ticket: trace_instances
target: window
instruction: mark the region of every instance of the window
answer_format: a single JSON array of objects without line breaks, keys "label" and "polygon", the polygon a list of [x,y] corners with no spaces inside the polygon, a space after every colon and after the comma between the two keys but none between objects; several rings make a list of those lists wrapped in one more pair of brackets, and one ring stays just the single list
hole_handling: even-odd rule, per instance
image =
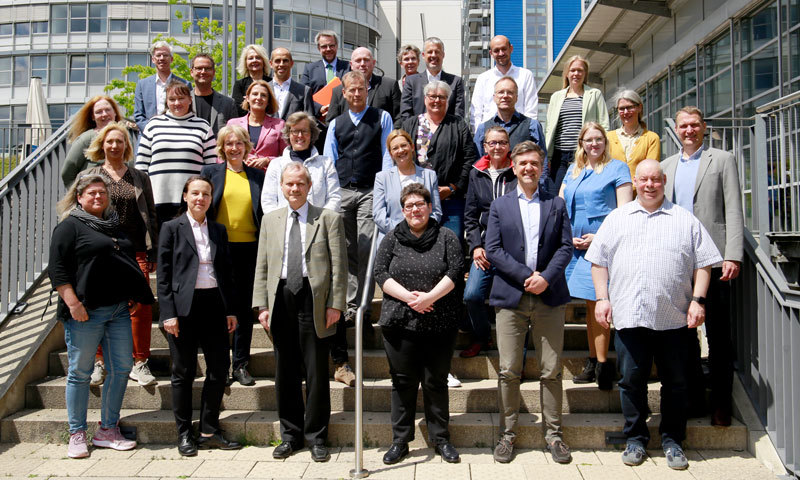
[{"label": "window", "polygon": [[54,55],[50,57],[50,74],[49,85],[60,85],[66,83],[66,69],[67,57],[64,55]]},{"label": "window", "polygon": [[129,32],[139,34],[148,34],[148,20],[129,20]]},{"label": "window", "polygon": [[273,15],[274,28],[273,35],[275,39],[291,40],[291,21],[290,14],[286,12],[279,12],[275,11]]},{"label": "window", "polygon": [[705,115],[710,116],[721,112],[731,107],[731,71],[729,70],[706,83],[705,93]]},{"label": "window", "polygon": [[89,33],[105,33],[107,26],[107,6],[104,4],[89,4]]},{"label": "window", "polygon": [[309,42],[313,42],[314,39],[317,33],[322,30],[325,30],[326,20],[325,18],[316,16],[311,16],[311,30],[309,36]]},{"label": "window", "polygon": [[30,76],[29,71],[29,56],[15,56],[14,59],[14,86],[28,86]]},{"label": "window", "polygon": [[183,22],[190,19],[191,6],[187,5],[171,5],[170,28],[170,32],[174,35],[183,33]]},{"label": "window", "polygon": [[30,34],[30,24],[28,23],[17,23],[14,25],[15,35],[18,36],[29,36]]},{"label": "window", "polygon": [[87,32],[87,4],[76,4],[74,5],[70,5],[70,20],[69,24],[71,33],[78,32]]},{"label": "window", "polygon": [[210,9],[207,7],[194,7],[193,9],[192,24],[192,33],[199,33],[200,31],[199,24],[202,20],[210,18]]},{"label": "window", "polygon": [[342,43],[344,47],[352,49],[356,48],[358,40],[357,39],[357,24],[350,22],[345,21],[343,24],[343,28]]},{"label": "window", "polygon": [[120,19],[111,19],[110,22],[110,28],[109,26],[111,32],[126,32],[128,28],[128,21]]},{"label": "window", "polygon": [[56,129],[63,125],[65,121],[65,105],[61,104],[55,105],[48,105],[48,115],[51,121],[52,128]]},{"label": "window", "polygon": [[[139,65],[149,65],[150,59],[149,54],[128,54],[128,66]],[[131,81],[135,82],[139,79],[138,72],[130,72],[127,76],[127,81]]]},{"label": "window", "polygon": [[40,77],[43,83],[47,83],[47,56],[43,55],[36,56],[31,56],[31,77]]},{"label": "window", "polygon": [[13,34],[13,24],[8,23],[10,24],[0,24],[0,36],[9,36]]},{"label": "window", "polygon": [[70,57],[69,82],[72,83],[81,83],[85,82],[86,78],[86,55],[74,55]]},{"label": "window", "polygon": [[777,14],[775,6],[764,9],[749,18],[743,19],[741,32],[742,38],[742,56],[744,56],[773,39],[777,37]]},{"label": "window", "polygon": [[9,86],[11,83],[12,57],[0,57],[0,86]]},{"label": "window", "polygon": [[57,34],[63,34],[67,33],[68,6],[64,4],[60,4],[56,5],[52,5],[50,18],[52,26],[52,33]]},{"label": "window", "polygon": [[93,85],[106,85],[106,59],[105,54],[90,54],[88,57],[88,84]]},{"label": "window", "polygon": [[169,22],[165,20],[150,20],[150,31],[154,33],[168,33],[169,29]]},{"label": "window", "polygon": [[309,16],[302,14],[294,13],[294,42],[309,43]]},{"label": "window", "polygon": [[713,75],[730,66],[730,35],[727,34],[716,41],[711,45],[705,48],[706,67],[709,71],[706,73],[706,77]]},{"label": "window", "polygon": [[126,56],[123,54],[108,54],[109,76],[109,81],[116,79],[122,79],[122,71],[126,66]]},{"label": "window", "polygon": [[35,34],[44,34],[48,33],[48,22],[44,21],[40,21],[42,22],[32,22],[31,25],[32,32]]},{"label": "window", "polygon": [[[342,23],[340,20],[332,19],[328,18],[330,19],[327,19],[327,29],[335,31],[341,40],[342,27]],[[312,40],[313,42],[313,37]]]}]

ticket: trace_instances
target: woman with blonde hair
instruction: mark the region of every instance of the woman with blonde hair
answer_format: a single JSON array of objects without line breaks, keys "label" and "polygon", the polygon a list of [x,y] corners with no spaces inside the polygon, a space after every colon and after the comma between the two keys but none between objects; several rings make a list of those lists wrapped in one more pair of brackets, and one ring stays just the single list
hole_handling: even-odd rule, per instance
[{"label": "woman with blonde hair", "polygon": [[606,216],[614,209],[632,200],[632,183],[628,167],[624,162],[611,158],[607,149],[608,140],[605,129],[597,122],[587,122],[580,131],[574,163],[566,174],[560,189],[560,195],[565,201],[573,232],[573,257],[565,272],[571,297],[587,300],[587,333],[590,355],[582,373],[574,377],[574,383],[590,383],[596,380],[601,390],[611,390],[614,370],[607,361],[610,330],[600,326],[593,317],[596,301],[608,299],[597,299],[591,277],[591,264],[584,257],[596,233]]},{"label": "woman with blonde hair", "polygon": [[575,151],[579,146],[577,142],[578,134],[584,124],[588,122],[598,122],[606,131],[609,127],[608,110],[601,90],[585,85],[589,72],[589,62],[584,58],[576,54],[566,61],[563,73],[563,88],[552,94],[548,107],[545,134],[549,164],[548,176],[553,182],[551,186],[554,194],[558,191],[567,170],[574,159]]},{"label": "woman with blonde hair", "polygon": [[615,100],[617,113],[621,123],[621,127],[608,133],[608,149],[612,157],[626,162],[629,166],[631,177],[635,174],[636,167],[643,159],[653,159],[661,161],[660,137],[655,132],[649,131],[643,118],[643,105],[641,97],[634,91],[626,89],[616,95]]},{"label": "woman with blonde hair", "polygon": [[243,49],[237,65],[237,73],[242,77],[234,83],[231,96],[239,112],[240,117],[246,115],[247,111],[242,105],[246,93],[251,84],[257,80],[271,81],[270,70],[269,55],[265,48],[261,45],[255,44],[250,44]]},{"label": "woman with blonde hair", "polygon": [[[118,215],[120,229],[132,243],[138,265],[145,277],[156,270],[156,250],[158,243],[158,226],[151,184],[148,174],[125,165],[133,159],[133,148],[124,125],[118,122],[111,122],[99,132],[86,151],[87,158],[102,165],[87,170],[87,174],[100,175],[106,180],[108,187],[108,196]],[[133,304],[130,309],[130,314],[133,337],[133,354],[134,364],[129,377],[137,382],[142,386],[153,385],[157,383],[148,366],[148,360],[150,356],[152,309],[150,305]],[[90,385],[98,385],[103,383],[106,376],[105,364],[101,346],[97,351],[94,369],[91,376]]]},{"label": "woman with blonde hair", "polygon": [[[110,123],[124,120],[118,105],[111,97],[104,95],[98,95],[91,98],[77,113],[70,129],[69,140],[72,144],[67,154],[61,173],[62,180],[65,186],[69,187],[80,172],[84,170],[92,162],[84,152],[100,130]],[[124,121],[126,130],[136,129],[134,122]]]},{"label": "woman with blonde hair", "polygon": [[246,165],[265,171],[274,157],[280,157],[287,144],[282,135],[284,120],[272,117],[278,110],[278,104],[274,92],[266,80],[255,80],[249,86],[241,105],[247,113],[242,117],[234,118],[229,120],[227,125],[238,125],[247,131],[253,147],[245,161]]}]

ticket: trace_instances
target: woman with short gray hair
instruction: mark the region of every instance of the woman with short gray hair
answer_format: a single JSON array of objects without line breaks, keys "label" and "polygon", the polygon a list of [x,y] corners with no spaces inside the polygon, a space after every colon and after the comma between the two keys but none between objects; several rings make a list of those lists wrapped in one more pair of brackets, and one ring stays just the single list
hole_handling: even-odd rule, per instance
[{"label": "woman with short gray hair", "polygon": [[632,90],[625,89],[615,96],[615,105],[621,126],[617,129],[608,132],[608,148],[611,158],[626,162],[630,170],[632,179],[638,164],[645,159],[661,160],[660,138],[656,133],[648,130],[646,123],[643,119],[643,103],[639,94]]}]

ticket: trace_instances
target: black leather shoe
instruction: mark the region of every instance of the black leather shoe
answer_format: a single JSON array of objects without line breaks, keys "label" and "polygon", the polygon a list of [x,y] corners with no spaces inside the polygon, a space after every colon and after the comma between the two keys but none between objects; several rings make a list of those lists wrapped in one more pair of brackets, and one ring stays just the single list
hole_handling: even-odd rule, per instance
[{"label": "black leather shoe", "polygon": [[241,445],[237,442],[225,439],[220,433],[216,433],[208,437],[200,435],[197,439],[197,445],[199,449],[210,449],[233,450],[240,449]]},{"label": "black leather shoe", "polygon": [[293,446],[290,442],[283,441],[281,444],[276,447],[273,451],[273,459],[285,459],[289,457],[295,450]]},{"label": "black leather shoe", "polygon": [[407,443],[393,443],[387,452],[383,455],[383,463],[387,465],[391,465],[395,464],[399,462],[405,457],[409,454],[409,448]]},{"label": "black leather shoe", "polygon": [[321,444],[311,445],[310,450],[313,461],[318,462],[327,462],[330,458],[329,450],[325,445]]},{"label": "black leather shoe", "polygon": [[249,373],[246,368],[246,364],[242,366],[237,368],[233,372],[233,376],[234,380],[239,382],[242,386],[250,386],[255,385],[255,381]]},{"label": "black leather shoe", "polygon": [[188,433],[180,435],[178,449],[181,456],[197,456],[197,446],[193,437],[192,433]]},{"label": "black leather shoe", "polygon": [[436,446],[434,451],[441,456],[443,460],[449,463],[460,463],[460,457],[458,452],[452,444],[448,443],[444,443]]}]

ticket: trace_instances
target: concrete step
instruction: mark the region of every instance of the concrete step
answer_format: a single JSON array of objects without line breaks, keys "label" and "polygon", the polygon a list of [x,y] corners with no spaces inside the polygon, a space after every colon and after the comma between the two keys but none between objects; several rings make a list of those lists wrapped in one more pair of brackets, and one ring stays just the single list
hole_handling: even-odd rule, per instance
[{"label": "concrete step", "polygon": [[[460,379],[496,379],[499,371],[499,359],[497,350],[492,350],[472,358],[460,358],[456,350],[453,355],[450,372]],[[269,348],[252,348],[250,361],[248,369],[254,377],[274,377],[275,361],[273,350]],[[389,378],[389,366],[384,350],[364,350],[364,378]],[[564,351],[562,355],[562,372],[564,380],[569,380],[582,371],[588,354],[584,351]],[[149,364],[154,376],[170,376],[170,359],[169,350],[165,348],[152,348]],[[67,352],[52,352],[49,359],[49,376],[66,376],[68,364]],[[540,376],[540,369],[534,350],[529,350],[524,367],[524,378],[535,379]],[[198,375],[203,376],[205,371],[205,361],[204,354],[198,353]],[[349,350],[350,360],[354,366],[354,350]],[[609,358],[615,361],[616,354],[610,351]],[[333,367],[331,363],[329,374],[333,376]],[[652,374],[655,379],[655,367]]]},{"label": "concrete step", "polygon": [[[588,350],[585,324],[566,324],[564,334],[564,350]],[[364,336],[364,349],[383,350],[382,330],[380,325],[374,325],[373,329],[365,329]],[[272,348],[272,340],[260,324],[256,323],[253,327],[253,334],[251,344],[251,348]],[[154,323],[151,330],[151,348],[168,348],[166,332]],[[471,334],[458,332],[456,340],[456,349],[461,350],[469,347],[472,342]],[[347,328],[347,340],[350,347],[355,347],[355,328]],[[496,330],[492,324],[492,340],[496,346]],[[609,349],[614,350],[613,335],[613,331]],[[532,339],[528,346],[533,347]]]},{"label": "concrete step", "polygon": [[[67,413],[65,409],[26,409],[0,420],[0,442],[64,442],[67,438]],[[596,449],[609,448],[605,441],[605,431],[621,431],[624,421],[621,414],[585,414],[572,413],[562,415],[563,440],[574,449]],[[230,438],[242,440],[255,445],[265,445],[279,438],[279,424],[275,411],[224,410],[220,417],[222,427]],[[725,449],[742,450],[747,447],[747,428],[736,420],[730,428],[711,427],[709,418],[688,420],[685,447],[693,449]],[[451,415],[450,425],[451,441],[457,447],[488,447],[495,443],[498,432],[498,415],[494,413],[460,413]],[[168,410],[138,410],[122,409],[120,425],[137,427],[138,441],[142,443],[175,444],[178,438],[173,413]],[[364,412],[364,445],[369,447],[390,445],[392,438],[390,412]],[[521,413],[519,420],[516,446],[520,448],[544,448],[544,443],[540,414]],[[353,446],[355,417],[353,412],[333,411],[328,436],[331,446]],[[426,446],[427,430],[423,417],[419,413],[416,418],[415,439],[411,444],[414,448]],[[661,416],[655,413],[648,420],[652,440],[649,447],[657,448],[660,442],[658,431]],[[90,435],[96,429],[100,416],[99,409],[90,409],[87,416]],[[194,419],[199,416],[195,410]]]},{"label": "concrete step", "polygon": [[[599,390],[595,384],[575,384],[568,380],[564,382],[563,413],[621,413],[619,391],[615,389],[607,392]],[[491,413],[497,411],[497,380],[472,380],[464,379],[461,388],[449,388],[450,413]],[[235,382],[226,389],[223,401],[223,408],[234,410],[277,410],[274,378],[257,378],[254,386],[245,387]],[[132,409],[161,409],[168,410],[172,409],[170,380],[166,377],[160,377],[156,386],[141,387],[135,381],[129,381],[121,408]],[[26,404],[28,408],[66,409],[65,396],[66,377],[47,378],[26,386]],[[391,379],[371,379],[364,380],[364,410],[371,412],[390,412]],[[331,409],[353,412],[355,389],[335,381],[330,381]],[[526,381],[521,384],[521,412],[541,413],[539,381]],[[648,401],[651,411],[656,413],[660,411],[659,383],[651,383],[648,388]],[[89,408],[101,408],[100,397],[102,387],[90,387]],[[199,409],[203,378],[197,378],[193,385],[193,408]],[[423,411],[422,394],[420,389],[417,401],[418,410]]]}]

